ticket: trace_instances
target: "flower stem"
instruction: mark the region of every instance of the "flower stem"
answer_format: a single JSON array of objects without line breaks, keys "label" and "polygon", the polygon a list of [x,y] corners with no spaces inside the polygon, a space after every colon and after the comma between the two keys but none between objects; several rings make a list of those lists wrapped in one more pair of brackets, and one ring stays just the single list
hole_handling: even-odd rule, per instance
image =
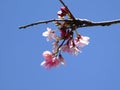
[{"label": "flower stem", "polygon": [[57,49],[56,52],[55,52],[52,54],[56,56],[60,50],[61,47],[64,43],[66,39],[64,39]]}]

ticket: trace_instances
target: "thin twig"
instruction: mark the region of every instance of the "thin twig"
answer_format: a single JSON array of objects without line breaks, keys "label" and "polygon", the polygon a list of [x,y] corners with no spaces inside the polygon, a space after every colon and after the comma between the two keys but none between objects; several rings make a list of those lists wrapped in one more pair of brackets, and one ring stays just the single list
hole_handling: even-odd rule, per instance
[{"label": "thin twig", "polygon": [[95,22],[90,21],[85,19],[74,19],[76,20],[68,19],[63,20],[61,19],[50,19],[52,20],[40,21],[30,24],[22,26],[19,27],[19,29],[27,28],[28,27],[40,24],[46,24],[52,22],[59,21],[64,22],[68,22],[72,24],[74,24],[79,28],[86,27],[99,26],[110,26],[108,25],[116,24],[120,23],[120,19],[116,20],[109,21]]},{"label": "thin twig", "polygon": [[51,22],[60,21],[73,21],[69,19],[70,20],[65,19],[67,20],[57,19],[52,19],[50,20],[40,21],[33,23],[22,26],[19,27],[19,29],[23,29],[28,27],[40,24],[46,24]]},{"label": "thin twig", "polygon": [[58,47],[56,51],[57,52],[52,53],[55,55],[60,51],[60,49],[63,45],[66,40],[65,38],[60,45]]}]

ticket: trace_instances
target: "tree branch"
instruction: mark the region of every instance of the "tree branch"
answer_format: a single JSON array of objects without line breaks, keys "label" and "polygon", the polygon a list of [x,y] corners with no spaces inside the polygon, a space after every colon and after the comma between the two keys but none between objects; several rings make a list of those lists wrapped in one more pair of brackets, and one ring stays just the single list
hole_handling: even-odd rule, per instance
[{"label": "tree branch", "polygon": [[99,26],[109,26],[113,24],[117,24],[120,23],[120,19],[116,19],[118,20],[105,21],[99,22],[88,22],[86,21],[82,23],[86,24],[78,27],[82,28],[80,27],[86,27]]},{"label": "tree branch", "polygon": [[26,25],[22,26],[19,27],[19,29],[27,28],[28,27],[40,24],[46,24],[51,22],[60,21],[73,21],[69,19],[69,20],[56,19],[50,19],[52,20],[48,20],[40,21]]},{"label": "tree branch", "polygon": [[72,24],[74,24],[78,27],[77,28],[87,27],[98,26],[108,26],[113,24],[117,24],[120,23],[120,19],[116,20],[109,21],[95,22],[85,19],[74,19],[76,20],[68,19],[63,20],[61,19],[52,19],[50,20],[40,21],[30,24],[22,26],[19,27],[19,29],[27,28],[28,27],[40,24],[46,24],[52,22],[58,21],[63,22],[68,22]]},{"label": "tree branch", "polygon": [[69,13],[70,19],[54,19],[42,21],[40,21],[26,25],[18,27],[20,28],[18,29],[21,29],[36,25],[41,24],[47,24],[48,23],[57,21],[62,22],[67,22],[72,26],[70,27],[75,26],[78,28],[86,27],[99,26],[108,26],[113,24],[117,24],[120,23],[120,19],[116,20],[109,21],[95,22],[85,19],[78,19],[74,17],[72,13],[71,13],[69,9],[62,0],[59,0],[62,5],[67,9]]}]

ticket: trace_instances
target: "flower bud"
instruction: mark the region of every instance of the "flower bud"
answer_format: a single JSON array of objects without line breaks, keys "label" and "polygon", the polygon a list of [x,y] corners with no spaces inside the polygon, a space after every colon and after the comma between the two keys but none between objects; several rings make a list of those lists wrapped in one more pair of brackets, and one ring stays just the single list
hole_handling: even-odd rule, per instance
[{"label": "flower bud", "polygon": [[69,11],[68,10],[66,7],[61,7],[62,14],[63,12],[65,15],[68,14]]}]

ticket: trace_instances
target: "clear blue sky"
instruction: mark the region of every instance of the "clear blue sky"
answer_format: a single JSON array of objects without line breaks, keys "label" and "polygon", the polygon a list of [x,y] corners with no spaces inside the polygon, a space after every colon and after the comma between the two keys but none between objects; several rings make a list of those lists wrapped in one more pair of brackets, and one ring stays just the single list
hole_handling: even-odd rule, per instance
[{"label": "clear blue sky", "polygon": [[[1,0],[0,5],[0,63],[0,90],[120,90],[120,24],[114,25],[107,27],[94,27],[78,29],[81,34],[85,35],[90,37],[90,44],[82,49],[83,52],[77,56],[73,56],[66,54],[62,55],[65,57],[67,64],[66,66],[62,66],[58,68],[54,68],[48,71],[39,65],[43,61],[42,52],[45,50],[51,50],[51,45],[45,41],[45,37],[42,37],[42,32],[46,31],[46,27],[50,27],[54,29],[56,28],[52,25],[54,24],[40,25],[36,26],[25,29],[19,30],[18,26],[22,25],[27,24],[41,20],[45,20],[54,18],[58,18],[56,14],[59,9],[61,5],[58,0]],[[84,18],[89,19],[95,21],[102,21],[107,20],[120,19],[120,0],[64,0],[64,1],[75,16],[79,18]]]}]

